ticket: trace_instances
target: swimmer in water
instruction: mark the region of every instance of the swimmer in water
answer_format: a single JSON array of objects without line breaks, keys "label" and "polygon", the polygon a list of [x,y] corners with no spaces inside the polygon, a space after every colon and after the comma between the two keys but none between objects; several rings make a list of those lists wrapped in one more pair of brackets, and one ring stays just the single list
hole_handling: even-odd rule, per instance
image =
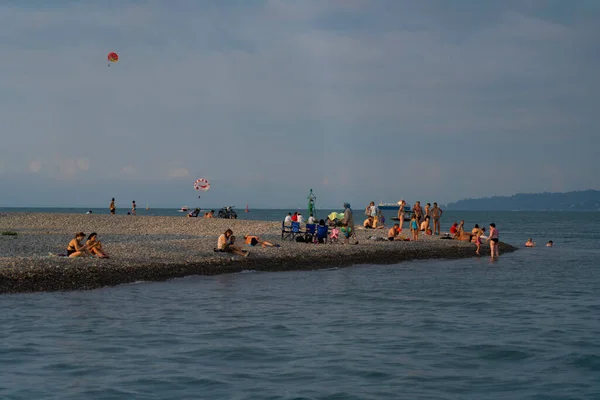
[{"label": "swimmer in water", "polygon": [[525,247],[535,247],[535,242],[533,242],[532,238],[529,238],[525,244]]},{"label": "swimmer in water", "polygon": [[546,247],[553,247],[553,242],[554,241],[550,240],[549,241],[546,245]]}]

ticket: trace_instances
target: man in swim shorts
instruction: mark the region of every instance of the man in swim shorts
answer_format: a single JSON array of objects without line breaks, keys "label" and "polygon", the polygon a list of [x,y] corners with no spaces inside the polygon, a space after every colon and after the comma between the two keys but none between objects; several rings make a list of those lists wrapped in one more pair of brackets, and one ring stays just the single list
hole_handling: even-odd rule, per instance
[{"label": "man in swim shorts", "polygon": [[430,215],[433,219],[434,228],[432,232],[436,235],[440,235],[440,219],[443,213],[443,210],[439,208],[437,202],[433,202],[433,207],[430,211]]}]

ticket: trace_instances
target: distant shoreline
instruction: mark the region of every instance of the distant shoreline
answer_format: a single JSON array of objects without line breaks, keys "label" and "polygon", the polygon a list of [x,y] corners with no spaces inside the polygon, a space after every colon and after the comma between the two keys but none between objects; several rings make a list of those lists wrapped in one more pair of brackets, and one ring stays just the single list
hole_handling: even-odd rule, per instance
[{"label": "distant shoreline", "polygon": [[[215,275],[241,272],[245,270],[268,271],[285,271],[312,270],[366,264],[392,264],[404,261],[431,259],[450,259],[475,257],[475,246],[471,243],[429,237],[417,242],[393,242],[368,240],[369,235],[386,236],[383,230],[358,230],[360,245],[324,244],[308,244],[281,240],[281,222],[147,216],[134,219],[126,216],[30,213],[9,215],[0,219],[0,231],[10,230],[19,234],[15,237],[0,237],[0,293],[13,293],[91,289],[141,281],[161,281],[192,275]],[[111,258],[107,259],[90,258],[72,259],[64,257],[48,256],[48,252],[63,253],[68,242],[76,231],[97,232]],[[282,246],[278,248],[262,248],[243,246],[252,253],[247,259],[213,251],[217,238],[226,228],[232,228],[240,244],[244,234],[255,234]],[[501,253],[515,251],[515,247],[501,243]],[[484,257],[489,257],[489,248],[483,245],[481,250]]]}]

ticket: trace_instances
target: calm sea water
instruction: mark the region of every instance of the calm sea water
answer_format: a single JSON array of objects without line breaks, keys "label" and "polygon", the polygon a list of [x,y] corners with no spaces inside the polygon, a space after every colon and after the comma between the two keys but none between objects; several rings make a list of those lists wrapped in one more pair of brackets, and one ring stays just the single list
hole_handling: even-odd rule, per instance
[{"label": "calm sea water", "polygon": [[[211,277],[191,277],[159,283],[141,283],[81,292],[0,295],[2,340],[0,344],[0,399],[449,399],[600,399],[600,213],[457,213],[446,212],[443,229],[455,220],[464,219],[467,224],[496,222],[505,241],[521,246],[529,236],[541,244],[552,238],[555,248],[538,247],[507,254],[492,262],[488,257],[446,261],[422,261],[383,266],[367,265],[311,272],[249,273]],[[280,211],[264,211],[279,220]]]}]

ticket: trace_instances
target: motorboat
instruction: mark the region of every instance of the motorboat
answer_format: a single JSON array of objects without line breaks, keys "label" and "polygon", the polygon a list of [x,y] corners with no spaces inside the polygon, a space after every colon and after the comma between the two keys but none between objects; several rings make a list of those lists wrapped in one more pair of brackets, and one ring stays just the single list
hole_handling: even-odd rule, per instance
[{"label": "motorboat", "polygon": [[189,207],[187,206],[183,206],[177,211],[180,212],[189,212]]}]

